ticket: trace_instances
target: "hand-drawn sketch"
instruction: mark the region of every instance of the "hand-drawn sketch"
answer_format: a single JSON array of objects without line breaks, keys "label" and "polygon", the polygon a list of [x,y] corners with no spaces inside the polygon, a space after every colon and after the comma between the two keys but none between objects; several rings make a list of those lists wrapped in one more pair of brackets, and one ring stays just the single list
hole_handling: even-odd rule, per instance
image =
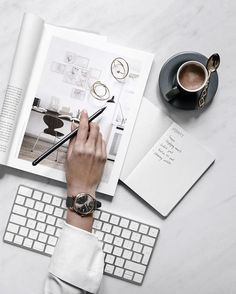
[{"label": "hand-drawn sketch", "polygon": [[87,91],[76,88],[72,88],[71,95],[71,97],[77,99],[81,101],[84,101],[86,93],[86,92]]},{"label": "hand-drawn sketch", "polygon": [[64,64],[56,62],[52,62],[51,65],[51,71],[54,72],[61,74],[63,74],[65,72],[66,66]]}]

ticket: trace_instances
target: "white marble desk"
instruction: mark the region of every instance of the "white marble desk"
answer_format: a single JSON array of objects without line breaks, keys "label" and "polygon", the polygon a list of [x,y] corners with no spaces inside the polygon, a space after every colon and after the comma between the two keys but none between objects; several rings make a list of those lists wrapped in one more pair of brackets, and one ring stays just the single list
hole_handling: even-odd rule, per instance
[{"label": "white marble desk", "polygon": [[[236,294],[236,183],[235,179],[236,171],[236,126],[235,69],[236,63],[234,58],[236,50],[236,3],[232,0],[221,1],[217,0],[182,0],[178,1],[170,0],[135,0],[131,1],[117,0],[110,1],[74,0],[31,1],[23,0],[0,0],[0,7],[0,87],[2,91],[6,85],[14,49],[23,12],[28,11],[39,15],[51,23],[100,32],[119,44],[156,53],[155,60],[145,94],[152,102],[168,112],[173,119],[208,147],[216,155],[216,162],[166,220],[162,220],[156,213],[130,192],[120,185],[113,201],[103,200],[105,208],[160,226],[161,232],[143,287],[139,287],[105,276],[100,289],[101,294],[115,293],[206,294]],[[215,52],[219,53],[222,61],[219,71],[220,84],[217,94],[211,106],[200,115],[196,113],[177,110],[163,104],[157,91],[158,75],[162,64],[171,55],[184,50],[198,51],[208,56]],[[8,245],[0,241],[0,293],[9,294],[41,294],[47,270],[49,258]],[[0,166],[0,240],[2,237],[17,187],[21,182],[62,195],[65,191],[64,185]]]}]

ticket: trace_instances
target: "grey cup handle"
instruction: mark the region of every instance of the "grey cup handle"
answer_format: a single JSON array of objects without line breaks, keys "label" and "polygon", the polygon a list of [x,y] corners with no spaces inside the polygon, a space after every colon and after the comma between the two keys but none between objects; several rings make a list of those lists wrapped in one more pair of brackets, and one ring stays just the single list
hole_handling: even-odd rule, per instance
[{"label": "grey cup handle", "polygon": [[169,102],[176,98],[176,97],[180,92],[179,88],[176,86],[174,87],[168,92],[166,94],[167,101]]}]

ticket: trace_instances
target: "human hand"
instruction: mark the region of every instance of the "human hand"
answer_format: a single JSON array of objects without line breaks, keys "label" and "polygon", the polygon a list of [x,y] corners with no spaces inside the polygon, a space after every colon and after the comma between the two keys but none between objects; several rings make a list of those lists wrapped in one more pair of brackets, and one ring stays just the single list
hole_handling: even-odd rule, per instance
[{"label": "human hand", "polygon": [[[88,115],[86,111],[82,111],[80,118],[80,124],[79,129],[76,136],[71,140],[68,148],[66,164],[66,178],[67,182],[68,194],[74,196],[81,192],[85,192],[95,196],[95,192],[100,181],[103,173],[104,167],[106,160],[106,147],[105,142],[102,137],[102,135],[99,131],[99,127],[96,123],[92,123],[88,124]],[[78,126],[74,124],[73,129]]]}]

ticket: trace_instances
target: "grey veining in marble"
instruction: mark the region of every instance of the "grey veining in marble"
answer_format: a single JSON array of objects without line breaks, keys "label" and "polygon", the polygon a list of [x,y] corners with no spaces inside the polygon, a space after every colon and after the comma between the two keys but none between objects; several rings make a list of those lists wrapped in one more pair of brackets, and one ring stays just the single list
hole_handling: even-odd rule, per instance
[{"label": "grey veining in marble", "polygon": [[[236,50],[236,3],[232,0],[190,0],[161,0],[125,0],[54,0],[50,1],[40,0],[0,0],[0,93],[1,97],[6,86],[22,16],[25,10],[39,15],[49,23],[99,32],[111,40],[120,44],[155,53],[155,59],[145,93],[150,100],[164,110],[178,123],[204,144],[216,157],[216,162],[193,188],[166,220],[160,219],[156,213],[123,186],[119,185],[116,197],[111,201],[104,199],[104,207],[161,226],[161,233],[143,287],[138,287],[108,277],[104,277],[99,294],[115,293],[206,294],[236,294],[236,223],[235,219],[236,203],[236,155],[236,120],[235,73],[236,63],[234,58]],[[178,51],[199,51],[207,56],[215,52],[219,53],[222,61],[219,70],[219,88],[213,103],[202,114],[174,109],[163,103],[157,89],[158,75],[163,62]],[[41,294],[49,260],[50,259],[0,242],[0,293]],[[66,191],[64,185],[0,166],[0,240],[3,234],[17,186],[21,183],[28,184],[63,195]],[[129,210],[126,201],[135,209]]]}]

